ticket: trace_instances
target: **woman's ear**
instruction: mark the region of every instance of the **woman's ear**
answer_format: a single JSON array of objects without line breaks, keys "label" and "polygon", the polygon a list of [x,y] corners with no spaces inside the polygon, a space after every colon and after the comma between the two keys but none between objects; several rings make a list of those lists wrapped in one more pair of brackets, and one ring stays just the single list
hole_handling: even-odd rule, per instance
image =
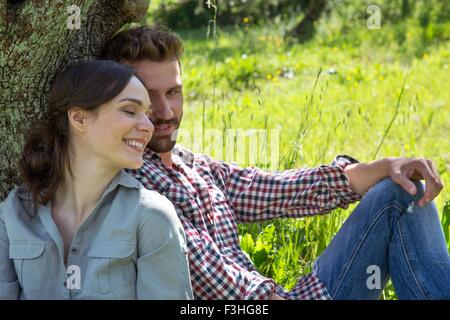
[{"label": "woman's ear", "polygon": [[82,109],[78,107],[73,107],[67,111],[68,113],[69,124],[78,132],[82,133],[85,132],[86,122],[87,117],[88,119],[87,111]]}]

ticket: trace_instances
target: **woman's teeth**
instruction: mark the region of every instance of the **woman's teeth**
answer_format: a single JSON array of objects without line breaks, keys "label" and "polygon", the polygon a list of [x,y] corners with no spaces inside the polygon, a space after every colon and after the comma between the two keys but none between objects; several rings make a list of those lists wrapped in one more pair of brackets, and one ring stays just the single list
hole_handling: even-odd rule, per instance
[{"label": "woman's teeth", "polygon": [[126,144],[127,144],[132,147],[140,149],[143,149],[144,148],[144,144],[141,142],[134,140],[124,140]]}]

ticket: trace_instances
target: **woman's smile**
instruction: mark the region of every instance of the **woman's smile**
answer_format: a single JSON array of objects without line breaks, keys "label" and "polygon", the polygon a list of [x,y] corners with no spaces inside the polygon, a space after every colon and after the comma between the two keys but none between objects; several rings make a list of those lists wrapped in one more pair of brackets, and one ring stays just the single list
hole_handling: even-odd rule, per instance
[{"label": "woman's smile", "polygon": [[143,152],[146,145],[146,141],[143,139],[124,139],[125,144],[134,150],[142,153]]}]

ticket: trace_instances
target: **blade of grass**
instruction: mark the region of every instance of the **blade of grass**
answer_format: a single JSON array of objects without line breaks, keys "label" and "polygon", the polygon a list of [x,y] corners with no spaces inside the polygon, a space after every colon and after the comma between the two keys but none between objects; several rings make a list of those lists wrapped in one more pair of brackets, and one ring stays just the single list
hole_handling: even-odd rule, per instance
[{"label": "blade of grass", "polygon": [[408,76],[409,76],[410,68],[408,68],[407,72],[402,85],[400,93],[397,100],[396,109],[394,115],[386,129],[380,142],[373,156],[373,159],[377,159],[376,158],[380,149],[381,148],[388,133],[399,112],[400,103],[404,90]]}]

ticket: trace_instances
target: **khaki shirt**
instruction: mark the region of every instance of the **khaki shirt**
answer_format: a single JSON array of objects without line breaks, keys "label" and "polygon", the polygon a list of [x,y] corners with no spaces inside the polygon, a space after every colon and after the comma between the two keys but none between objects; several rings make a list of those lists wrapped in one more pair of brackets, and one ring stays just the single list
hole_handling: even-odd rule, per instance
[{"label": "khaki shirt", "polygon": [[140,185],[138,181],[122,170],[117,174],[104,193],[92,212],[79,228],[72,242],[68,256],[67,267],[64,263],[64,248],[62,239],[51,215],[51,203],[45,206],[41,205],[35,213],[32,208],[32,200],[24,187],[15,188],[0,206],[0,299],[192,299],[192,294],[184,232],[171,202],[157,192],[147,190]]}]

